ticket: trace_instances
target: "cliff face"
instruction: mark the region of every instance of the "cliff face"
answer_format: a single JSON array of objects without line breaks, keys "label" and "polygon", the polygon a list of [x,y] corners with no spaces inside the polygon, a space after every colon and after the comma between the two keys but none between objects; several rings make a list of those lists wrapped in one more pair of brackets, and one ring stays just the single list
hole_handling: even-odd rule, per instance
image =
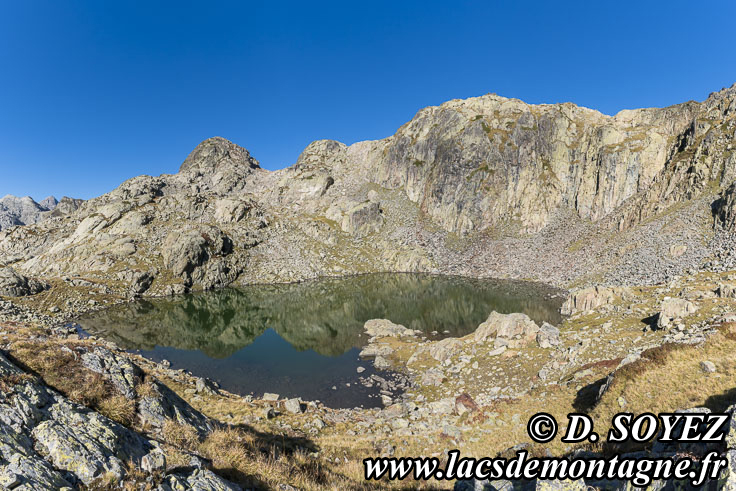
[{"label": "cliff face", "polygon": [[732,223],[733,191],[718,195],[736,180],[736,86],[712,94],[702,103],[690,102],[662,109],[626,110],[612,117],[571,104],[535,105],[491,95],[425,108],[389,138],[347,145],[327,140],[311,143],[290,168],[274,172],[264,171],[246,150],[222,138],[210,138],[195,148],[175,175],[134,177],[110,193],[84,203],[68,217],[0,231],[0,262],[37,276],[84,276],[114,291],[157,294],[251,282],[290,281],[318,276],[381,271],[414,271],[538,279],[562,285],[600,281],[657,281],[711,257],[714,215],[720,225]]},{"label": "cliff face", "polygon": [[736,158],[732,152],[735,129],[736,87],[712,95],[703,103],[687,103],[662,109],[626,110],[612,117],[570,104],[533,105],[492,95],[465,100],[458,100],[422,110],[393,136],[379,142],[362,142],[348,148],[338,145],[309,147],[298,161],[323,161],[344,171],[361,166],[365,177],[383,187],[403,189],[407,196],[446,230],[461,233],[492,228],[508,222],[519,222],[525,231],[535,232],[547,225],[551,216],[560,208],[573,209],[581,219],[596,221],[613,213],[627,200],[641,193],[639,204],[627,216],[626,223],[630,225],[667,205],[694,196],[713,180],[718,185],[732,182],[736,168]]}]

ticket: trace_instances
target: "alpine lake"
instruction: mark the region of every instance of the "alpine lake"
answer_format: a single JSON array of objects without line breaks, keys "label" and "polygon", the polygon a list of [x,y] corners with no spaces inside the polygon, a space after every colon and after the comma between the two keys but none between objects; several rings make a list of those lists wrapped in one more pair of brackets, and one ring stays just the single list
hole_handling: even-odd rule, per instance
[{"label": "alpine lake", "polygon": [[376,407],[381,405],[378,389],[359,382],[376,373],[370,360],[360,360],[359,353],[369,340],[362,327],[367,320],[383,318],[423,332],[430,339],[462,336],[474,331],[494,310],[501,313],[523,312],[539,324],[544,321],[557,325],[560,321],[561,292],[541,284],[518,281],[480,279],[419,274],[388,273],[323,279],[291,284],[257,285],[166,298],[135,301],[90,314],[77,320],[81,332],[112,341],[122,348],[159,362],[167,359],[175,369],[186,369],[195,375],[212,379],[228,391],[243,395],[270,392],[286,397],[301,397],[305,400],[318,400],[330,407]]}]

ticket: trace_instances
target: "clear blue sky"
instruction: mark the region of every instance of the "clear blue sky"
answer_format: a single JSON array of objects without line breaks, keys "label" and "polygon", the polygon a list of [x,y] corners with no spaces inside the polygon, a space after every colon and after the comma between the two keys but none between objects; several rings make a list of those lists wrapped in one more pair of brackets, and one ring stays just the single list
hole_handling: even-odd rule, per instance
[{"label": "clear blue sky", "polygon": [[198,141],[219,134],[247,148],[268,170],[291,165],[309,142],[327,137],[347,143],[387,137],[424,106],[492,92],[533,103],[570,101],[611,114],[625,108],[668,105],[691,99],[703,100],[708,93],[736,83],[735,1],[491,1],[249,2],[0,0],[0,194],[30,195],[39,200],[49,194],[89,198],[109,191],[129,176],[174,172]]}]

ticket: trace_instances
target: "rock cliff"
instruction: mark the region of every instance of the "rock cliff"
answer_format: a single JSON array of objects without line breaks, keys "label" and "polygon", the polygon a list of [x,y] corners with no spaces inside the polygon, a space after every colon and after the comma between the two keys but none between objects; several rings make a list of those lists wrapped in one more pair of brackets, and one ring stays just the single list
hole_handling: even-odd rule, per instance
[{"label": "rock cliff", "polygon": [[704,102],[689,102],[665,108],[629,110],[610,116],[568,103],[536,105],[490,95],[425,108],[389,138],[349,145],[327,140],[310,143],[292,167],[273,172],[263,170],[247,150],[221,138],[209,138],[194,149],[174,175],[134,177],[110,193],[84,203],[67,217],[0,231],[0,261],[27,275],[52,278],[80,276],[123,294],[166,294],[238,283],[292,281],[319,276],[384,271],[413,271],[537,279],[564,286],[612,282],[654,282],[701,264],[714,255],[716,231],[733,228],[733,184],[736,179],[736,86],[711,94]]}]

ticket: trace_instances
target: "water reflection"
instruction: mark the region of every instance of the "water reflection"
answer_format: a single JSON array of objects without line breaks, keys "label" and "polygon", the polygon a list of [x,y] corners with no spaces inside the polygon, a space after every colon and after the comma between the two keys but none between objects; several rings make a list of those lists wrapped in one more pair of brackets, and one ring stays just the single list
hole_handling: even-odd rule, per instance
[{"label": "water reflection", "polygon": [[556,324],[560,319],[558,298],[549,298],[557,292],[541,285],[519,282],[408,274],[375,274],[337,279],[325,279],[286,285],[260,285],[195,294],[172,298],[139,301],[114,307],[78,321],[85,330],[112,340],[127,349],[150,350],[158,346],[201,351],[212,358],[224,358],[250,344],[268,328],[272,329],[297,350],[313,350],[325,356],[336,356],[363,345],[362,328],[364,321],[375,318],[384,318],[427,333],[449,331],[449,336],[461,336],[473,331],[494,310],[504,313],[524,312],[537,322],[546,321]]},{"label": "water reflection", "polygon": [[332,390],[332,386],[355,385],[358,348],[364,345],[363,324],[368,319],[385,318],[426,333],[439,332],[436,337],[461,336],[473,331],[494,310],[505,313],[524,312],[536,321],[559,322],[560,298],[555,297],[556,291],[541,285],[522,282],[489,280],[409,274],[375,274],[337,279],[324,279],[289,285],[261,285],[161,299],[147,300],[117,306],[78,320],[85,331],[106,338],[129,350],[139,350],[153,359],[167,358],[177,367],[220,381],[226,389],[241,393],[270,391],[322,400],[335,406],[354,405],[368,403],[367,395]]}]

